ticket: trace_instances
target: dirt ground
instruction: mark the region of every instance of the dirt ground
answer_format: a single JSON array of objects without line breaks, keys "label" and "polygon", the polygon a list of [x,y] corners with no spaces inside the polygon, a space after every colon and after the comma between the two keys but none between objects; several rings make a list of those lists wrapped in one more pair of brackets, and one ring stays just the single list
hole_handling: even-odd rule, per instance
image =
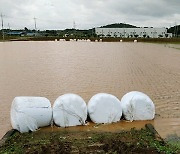
[{"label": "dirt ground", "polygon": [[[58,96],[67,93],[74,93],[78,94],[88,102],[91,97],[97,93],[104,92],[112,94],[121,99],[124,94],[133,90],[141,91],[149,95],[155,104],[156,108],[156,116],[166,120],[162,121],[168,123],[168,119],[180,118],[180,50],[174,47],[164,44],[140,43],[132,43],[118,42],[114,43],[102,42],[50,42],[1,42],[0,45],[0,131],[0,139],[11,127],[9,114],[12,100],[17,96],[43,96],[48,98],[53,103]],[[180,123],[174,122],[173,120],[173,125],[178,125],[177,130],[180,127]]]}]

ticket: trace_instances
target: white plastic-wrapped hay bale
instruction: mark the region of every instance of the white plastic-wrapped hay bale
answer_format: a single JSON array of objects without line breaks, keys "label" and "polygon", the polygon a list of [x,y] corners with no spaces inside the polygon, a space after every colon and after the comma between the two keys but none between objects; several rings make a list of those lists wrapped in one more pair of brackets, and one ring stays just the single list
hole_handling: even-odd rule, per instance
[{"label": "white plastic-wrapped hay bale", "polygon": [[85,101],[79,96],[75,94],[65,94],[59,97],[58,97],[54,103],[53,108],[53,118],[56,125],[63,127],[75,126],[80,125],[84,125],[87,118],[87,107]]},{"label": "white plastic-wrapped hay bale", "polygon": [[139,41],[135,40],[133,41],[136,43]]},{"label": "white plastic-wrapped hay bale", "polygon": [[110,123],[120,121],[122,114],[122,110],[121,105],[119,99],[114,96],[110,94],[102,93],[100,93],[93,96],[88,103],[88,113],[91,120],[95,123]]},{"label": "white plastic-wrapped hay bale", "polygon": [[145,94],[141,92],[136,91],[132,91],[124,95],[121,100],[121,103],[123,114],[126,120],[131,120],[129,121],[138,120],[150,120],[154,119],[155,113],[155,108],[154,104],[150,98]]},{"label": "white plastic-wrapped hay bale", "polygon": [[47,98],[41,97],[15,97],[12,103],[11,110],[11,124],[13,128],[21,132],[22,133],[36,130],[40,127],[42,127],[50,125],[52,120],[52,110],[50,102]]}]

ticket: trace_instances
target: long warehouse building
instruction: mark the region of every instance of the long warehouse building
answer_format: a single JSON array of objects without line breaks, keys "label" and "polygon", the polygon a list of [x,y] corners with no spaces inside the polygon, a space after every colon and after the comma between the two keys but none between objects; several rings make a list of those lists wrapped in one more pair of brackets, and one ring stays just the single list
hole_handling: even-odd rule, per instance
[{"label": "long warehouse building", "polygon": [[130,38],[170,38],[172,37],[172,33],[167,33],[167,28],[153,28],[151,27],[145,28],[141,27],[143,28],[95,28],[95,33],[100,37],[113,37]]}]

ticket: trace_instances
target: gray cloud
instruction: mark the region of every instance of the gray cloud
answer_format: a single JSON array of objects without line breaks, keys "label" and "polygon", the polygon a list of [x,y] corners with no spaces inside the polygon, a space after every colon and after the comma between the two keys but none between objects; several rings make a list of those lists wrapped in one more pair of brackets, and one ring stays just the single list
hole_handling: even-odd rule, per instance
[{"label": "gray cloud", "polygon": [[111,23],[124,22],[137,25],[138,26],[151,26],[160,27],[164,26],[168,27],[175,24],[175,22],[180,25],[180,10],[179,8],[180,4],[180,0],[135,0],[0,0],[0,10],[4,15],[4,24],[6,28],[9,22],[11,28],[22,28],[26,27],[30,28],[34,28],[34,22],[33,18],[36,17],[37,19],[37,25],[38,29],[56,29],[73,28],[73,21],[76,21],[76,28],[89,28]]}]

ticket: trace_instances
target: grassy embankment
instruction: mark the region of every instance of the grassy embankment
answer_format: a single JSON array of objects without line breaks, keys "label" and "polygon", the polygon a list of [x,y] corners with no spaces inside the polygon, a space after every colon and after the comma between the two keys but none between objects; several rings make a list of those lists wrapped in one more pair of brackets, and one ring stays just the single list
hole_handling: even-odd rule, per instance
[{"label": "grassy embankment", "polygon": [[171,145],[167,143],[153,133],[149,131],[150,130],[146,128],[139,130],[131,129],[131,131],[124,131],[117,133],[111,133],[85,132],[86,131],[79,132],[65,131],[67,130],[56,132],[44,132],[40,131],[28,133],[21,134],[17,132],[12,135],[5,143],[0,149],[0,153],[19,153],[17,154],[26,153],[129,153],[171,153],[179,153],[180,147]]}]

